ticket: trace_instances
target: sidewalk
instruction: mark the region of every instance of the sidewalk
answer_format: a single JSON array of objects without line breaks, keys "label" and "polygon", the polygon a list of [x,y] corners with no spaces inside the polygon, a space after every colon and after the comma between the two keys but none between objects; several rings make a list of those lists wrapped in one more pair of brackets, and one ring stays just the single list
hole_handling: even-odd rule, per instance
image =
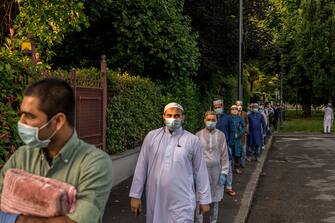
[{"label": "sidewalk", "polygon": [[[272,142],[272,137],[270,137],[263,152],[259,162],[247,162],[246,168],[242,169],[243,173],[239,175],[234,174],[233,187],[237,194],[235,197],[231,197],[225,193],[223,201],[220,203],[219,214],[219,222],[236,223],[243,223],[246,221],[256,187],[263,168],[264,161],[266,160],[267,154]],[[128,194],[131,186],[132,178],[129,178],[112,189],[110,197],[106,207],[103,223],[145,223],[145,200],[142,205],[142,212],[139,217],[135,217],[131,214]],[[204,222],[208,222],[207,215]]]}]

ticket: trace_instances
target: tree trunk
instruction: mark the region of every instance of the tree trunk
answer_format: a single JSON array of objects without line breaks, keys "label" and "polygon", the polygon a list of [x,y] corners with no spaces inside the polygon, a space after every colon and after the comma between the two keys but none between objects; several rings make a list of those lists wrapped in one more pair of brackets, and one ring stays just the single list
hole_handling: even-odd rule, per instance
[{"label": "tree trunk", "polygon": [[250,85],[250,92],[253,92],[253,84],[254,82],[253,81],[249,81]]},{"label": "tree trunk", "polygon": [[304,97],[302,97],[302,107],[304,118],[311,118],[311,95],[308,91],[307,95],[306,92]]}]

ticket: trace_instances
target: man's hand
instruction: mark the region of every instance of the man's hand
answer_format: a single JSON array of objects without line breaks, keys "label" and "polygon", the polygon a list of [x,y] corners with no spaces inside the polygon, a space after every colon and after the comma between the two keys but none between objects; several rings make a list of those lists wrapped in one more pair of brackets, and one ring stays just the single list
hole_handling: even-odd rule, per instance
[{"label": "man's hand", "polygon": [[210,207],[209,204],[200,204],[199,206],[200,214],[202,215],[209,211]]},{"label": "man's hand", "polygon": [[224,186],[226,182],[226,175],[222,173],[221,173],[219,177],[218,184],[220,186]]},{"label": "man's hand", "polygon": [[139,216],[141,211],[141,201],[140,199],[132,198],[131,199],[130,203],[131,207],[131,211],[134,215],[135,216]]}]

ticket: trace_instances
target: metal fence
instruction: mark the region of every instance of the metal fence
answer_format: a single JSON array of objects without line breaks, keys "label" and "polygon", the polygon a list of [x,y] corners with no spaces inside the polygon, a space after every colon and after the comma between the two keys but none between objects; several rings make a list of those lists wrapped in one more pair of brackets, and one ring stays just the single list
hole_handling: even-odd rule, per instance
[{"label": "metal fence", "polygon": [[43,77],[56,77],[61,78],[70,83],[74,91],[75,99],[75,110],[76,114],[75,123],[75,127],[79,137],[88,143],[93,144],[105,151],[106,149],[106,129],[107,121],[106,123],[107,101],[107,69],[106,56],[101,56],[100,69],[100,73],[99,77],[81,76],[77,76],[75,68],[71,70],[71,75],[64,76],[52,72],[47,75],[43,75]]}]

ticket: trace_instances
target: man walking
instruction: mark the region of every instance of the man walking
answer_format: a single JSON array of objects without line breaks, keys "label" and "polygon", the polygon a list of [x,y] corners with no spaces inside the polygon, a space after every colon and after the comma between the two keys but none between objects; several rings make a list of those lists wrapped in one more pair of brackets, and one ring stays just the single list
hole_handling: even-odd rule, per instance
[{"label": "man walking", "polygon": [[242,156],[240,162],[241,167],[244,168],[245,166],[245,162],[247,147],[247,134],[249,134],[249,128],[248,117],[247,112],[243,111],[243,106],[242,101],[238,100],[236,103],[238,110],[239,115],[241,116],[244,121],[246,125],[246,128],[245,133],[242,137],[242,147],[243,151]]},{"label": "man walking", "polygon": [[229,157],[230,162],[228,176],[227,174],[226,186],[226,190],[227,194],[231,196],[235,196],[237,194],[236,193],[233,189],[233,183],[232,162],[232,152],[230,147],[229,147],[232,143],[233,137],[231,136],[235,135],[235,134],[232,121],[229,116],[224,113],[224,105],[223,100],[219,99],[213,101],[213,108],[215,112],[217,115],[217,121],[216,128],[221,131],[225,134],[226,140],[228,147]]},{"label": "man walking", "polygon": [[243,119],[239,114],[238,116],[238,109],[236,105],[232,105],[231,108],[231,119],[233,123],[233,127],[234,137],[232,141],[231,139],[232,144],[230,146],[232,149],[232,154],[234,159],[234,163],[235,173],[239,174],[241,173],[240,168],[240,161],[242,157],[243,152],[242,143],[242,137],[243,137],[245,133],[246,127],[245,123]]},{"label": "man walking", "polygon": [[[224,133],[216,129],[216,125],[217,121],[216,113],[212,111],[206,111],[204,121],[206,127],[200,131],[195,134],[200,138],[200,140],[203,146],[203,152],[207,167],[208,171],[209,178],[211,191],[211,196],[212,202],[210,205],[210,223],[218,223],[218,216],[219,202],[223,199],[224,186],[229,169],[229,165],[228,148],[226,143],[226,139]],[[196,223],[203,223],[203,216],[199,214],[197,210]]]},{"label": "man walking", "polygon": [[262,134],[262,130],[265,129],[266,123],[265,123],[263,115],[259,113],[258,108],[258,104],[256,103],[251,105],[252,111],[248,116],[249,124],[249,133],[247,141],[248,147],[248,151],[247,158],[250,162],[252,156],[254,155],[255,159],[257,162],[260,154],[260,148],[262,145],[262,140],[263,136]]},{"label": "man walking", "polygon": [[146,219],[146,223],[190,223],[194,221],[194,215],[196,204],[196,194],[199,200],[201,214],[209,211],[209,205],[211,201],[210,187],[206,165],[203,155],[202,146],[198,137],[183,129],[182,124],[184,120],[184,110],[182,106],[176,103],[169,103],[164,107],[163,118],[165,123],[165,127],[153,130],[148,133],[144,140],[137,163],[129,196],[131,197],[131,210],[137,216],[141,210],[141,198],[146,184],[146,200],[147,206]]}]

